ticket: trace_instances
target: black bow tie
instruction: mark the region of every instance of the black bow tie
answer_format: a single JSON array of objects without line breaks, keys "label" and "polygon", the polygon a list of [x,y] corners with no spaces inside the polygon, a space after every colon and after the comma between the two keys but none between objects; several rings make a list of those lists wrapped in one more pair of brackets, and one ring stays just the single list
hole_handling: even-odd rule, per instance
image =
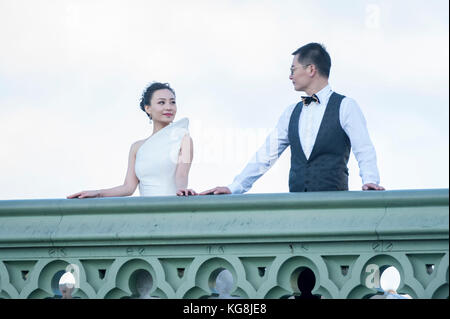
[{"label": "black bow tie", "polygon": [[311,95],[313,96],[302,96],[301,98],[303,102],[304,105],[307,106],[312,102],[320,103],[320,101],[316,94]]}]

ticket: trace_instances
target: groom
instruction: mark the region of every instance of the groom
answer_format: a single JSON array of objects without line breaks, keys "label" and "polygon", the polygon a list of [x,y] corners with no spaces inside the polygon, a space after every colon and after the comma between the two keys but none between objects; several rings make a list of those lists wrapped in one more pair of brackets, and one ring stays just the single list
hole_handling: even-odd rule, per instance
[{"label": "groom", "polygon": [[362,190],[385,190],[379,183],[379,176],[376,160],[376,153],[369,136],[364,116],[355,100],[333,92],[328,82],[331,65],[331,59],[325,48],[319,43],[310,43],[295,50],[289,78],[292,82],[296,91],[306,92],[307,96],[302,96],[302,101],[295,105],[289,106],[281,116],[276,127],[267,138],[265,143],[257,152],[253,158],[228,187],[219,186],[201,193],[199,195],[218,194],[241,194],[247,192],[256,180],[262,176],[274,163],[289,145],[291,148],[291,166],[289,176],[289,192],[333,191],[348,190],[348,170],[347,166],[351,148],[357,160],[363,184]]}]

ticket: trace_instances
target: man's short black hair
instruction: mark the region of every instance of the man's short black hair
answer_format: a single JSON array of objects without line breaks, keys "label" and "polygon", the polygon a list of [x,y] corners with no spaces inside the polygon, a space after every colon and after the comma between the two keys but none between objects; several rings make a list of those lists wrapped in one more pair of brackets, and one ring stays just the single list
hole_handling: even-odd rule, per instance
[{"label": "man's short black hair", "polygon": [[323,45],[318,43],[310,43],[301,47],[291,54],[295,56],[298,54],[298,62],[303,65],[314,64],[318,70],[319,74],[329,79],[330,70],[331,66],[331,59],[328,53]]}]

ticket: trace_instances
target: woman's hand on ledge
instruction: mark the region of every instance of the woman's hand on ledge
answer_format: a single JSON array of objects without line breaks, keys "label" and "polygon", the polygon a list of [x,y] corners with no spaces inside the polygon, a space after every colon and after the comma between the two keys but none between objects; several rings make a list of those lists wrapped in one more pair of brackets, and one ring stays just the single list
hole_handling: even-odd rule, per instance
[{"label": "woman's hand on ledge", "polygon": [[192,189],[179,189],[176,194],[178,196],[184,196],[197,195],[199,194]]},{"label": "woman's hand on ledge", "polygon": [[100,197],[100,190],[92,190],[88,191],[83,191],[67,196],[67,199],[80,198],[78,199],[87,198],[93,198]]}]

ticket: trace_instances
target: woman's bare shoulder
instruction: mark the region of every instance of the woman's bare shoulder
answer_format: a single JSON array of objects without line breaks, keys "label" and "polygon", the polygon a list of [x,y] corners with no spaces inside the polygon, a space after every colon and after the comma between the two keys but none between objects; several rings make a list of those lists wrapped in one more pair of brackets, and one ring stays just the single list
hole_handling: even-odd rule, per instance
[{"label": "woman's bare shoulder", "polygon": [[144,139],[140,140],[139,140],[133,143],[130,148],[130,152],[136,153],[141,146],[146,142],[147,138]]},{"label": "woman's bare shoulder", "polygon": [[183,137],[182,141],[184,142],[188,142],[188,141],[192,143],[193,142],[192,138],[189,133],[188,131]]}]

